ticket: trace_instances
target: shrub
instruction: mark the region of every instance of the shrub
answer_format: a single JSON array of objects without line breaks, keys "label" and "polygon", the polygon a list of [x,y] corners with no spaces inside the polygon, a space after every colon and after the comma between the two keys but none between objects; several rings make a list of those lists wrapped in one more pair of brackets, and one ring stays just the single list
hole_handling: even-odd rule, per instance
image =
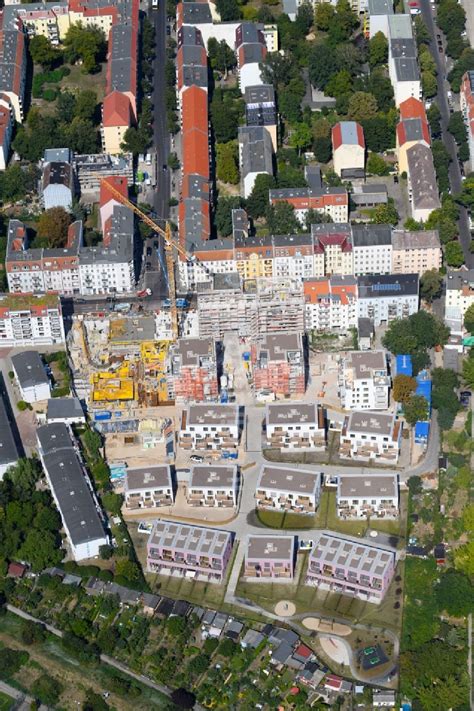
[{"label": "shrub", "polygon": [[55,101],[57,97],[57,93],[55,89],[47,89],[43,91],[43,99],[49,102]]},{"label": "shrub", "polygon": [[21,400],[17,402],[17,406],[18,410],[22,412],[28,409],[29,406],[28,403],[22,400]]}]

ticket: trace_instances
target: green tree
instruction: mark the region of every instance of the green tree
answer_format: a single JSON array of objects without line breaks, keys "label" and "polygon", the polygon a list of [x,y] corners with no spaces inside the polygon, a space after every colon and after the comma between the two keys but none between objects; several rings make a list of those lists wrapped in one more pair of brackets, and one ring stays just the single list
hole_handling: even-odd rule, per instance
[{"label": "green tree", "polygon": [[22,491],[28,494],[34,490],[36,484],[39,480],[41,476],[41,468],[37,459],[32,459],[20,458],[15,465],[8,470],[4,476],[4,480],[8,480],[12,483],[14,490],[18,492]]},{"label": "green tree", "polygon": [[119,494],[111,492],[102,495],[102,502],[104,507],[110,514],[114,515],[118,515],[120,514],[123,501],[123,497]]},{"label": "green tree", "polygon": [[450,189],[449,174],[449,166],[451,159],[450,155],[444,144],[441,140],[437,140],[432,143],[432,151],[433,159],[438,181],[438,186],[440,193],[446,192]]},{"label": "green tree", "polygon": [[21,669],[27,662],[29,658],[29,654],[27,652],[14,650],[7,647],[0,648],[0,663],[2,671],[2,678],[10,677]]},{"label": "green tree", "polygon": [[378,109],[377,102],[373,94],[366,92],[358,91],[353,94],[349,100],[348,113],[348,117],[356,121],[362,121],[374,117],[377,113]]},{"label": "green tree", "polygon": [[370,153],[367,162],[366,168],[368,173],[376,175],[383,176],[388,175],[390,171],[390,167],[384,160],[381,156],[376,153]]},{"label": "green tree", "polygon": [[405,403],[409,400],[416,389],[417,385],[415,378],[402,374],[398,374],[393,381],[393,397],[395,401]]},{"label": "green tree", "polygon": [[272,176],[265,174],[259,174],[256,178],[252,192],[247,201],[247,210],[250,217],[257,219],[265,215],[269,199],[269,190],[275,187],[275,180]]},{"label": "green tree", "polygon": [[447,264],[452,267],[458,268],[464,264],[464,256],[462,248],[459,242],[452,241],[445,245],[445,256]]},{"label": "green tree", "polygon": [[70,63],[74,63],[81,60],[84,73],[94,73],[98,71],[100,67],[100,62],[105,60],[107,45],[106,37],[103,31],[95,26],[84,26],[80,23],[70,25],[63,42],[66,61]]},{"label": "green tree", "polygon": [[321,163],[327,163],[331,160],[332,154],[332,143],[330,137],[319,137],[314,139],[313,145],[313,149],[317,160]]},{"label": "green tree", "polygon": [[468,576],[472,577],[474,574],[474,540],[471,541],[455,549],[454,554],[454,564],[456,569]]},{"label": "green tree", "polygon": [[457,388],[459,384],[459,379],[457,374],[452,370],[448,368],[444,368],[438,367],[431,370],[432,383],[433,389],[437,389],[442,387],[446,387],[452,390]]},{"label": "green tree", "polygon": [[434,97],[437,93],[437,83],[436,76],[430,71],[426,70],[422,72],[422,86],[423,94],[426,98],[430,98]]},{"label": "green tree", "polygon": [[334,49],[325,42],[320,44],[315,44],[310,53],[309,58],[309,63],[308,67],[310,80],[313,86],[319,89],[324,90],[329,80],[339,69],[337,58]]},{"label": "green tree", "polygon": [[325,94],[329,96],[335,97],[352,92],[353,82],[351,75],[346,69],[342,69],[333,75],[326,84],[325,90]]},{"label": "green tree", "polygon": [[236,0],[216,0],[216,9],[220,16],[222,22],[227,22],[237,20],[239,19],[241,15],[239,6]]},{"label": "green tree", "polygon": [[30,645],[38,643],[44,641],[46,637],[46,631],[44,625],[28,620],[23,620],[21,627],[21,639],[24,644]]},{"label": "green tree", "polygon": [[31,565],[33,571],[38,572],[49,566],[54,566],[61,562],[63,556],[63,552],[59,547],[57,539],[55,535],[49,531],[42,531],[35,529],[31,529],[27,534],[23,544],[20,549],[19,554],[23,560],[28,561]]},{"label": "green tree", "polygon": [[185,618],[178,616],[175,616],[168,618],[166,625],[167,631],[171,636],[176,637],[183,635],[187,627]]},{"label": "green tree", "polygon": [[436,64],[430,51],[427,46],[423,46],[419,53],[419,61],[422,72],[428,72],[435,76],[436,76],[437,72]]},{"label": "green tree", "polygon": [[62,52],[53,46],[48,38],[42,35],[37,35],[30,38],[28,48],[34,64],[39,64],[46,70],[50,70],[57,64],[61,62],[62,58]]},{"label": "green tree", "polygon": [[289,140],[291,146],[297,149],[299,153],[305,148],[311,145],[312,137],[312,133],[310,128],[307,124],[303,123],[299,123],[292,128]]},{"label": "green tree", "polygon": [[54,248],[64,246],[66,242],[69,227],[71,223],[71,216],[63,207],[54,207],[42,212],[37,224],[37,235],[41,238],[46,238],[50,247]]},{"label": "green tree", "polygon": [[276,235],[293,234],[297,233],[302,229],[296,217],[294,207],[287,202],[282,201],[267,207],[266,214],[266,220],[270,233]]},{"label": "green tree", "polygon": [[428,46],[431,41],[431,37],[427,27],[421,15],[417,15],[414,19],[415,33],[416,37],[416,41],[418,49],[423,45]]},{"label": "green tree", "polygon": [[216,144],[217,160],[217,175],[218,179],[225,183],[229,183],[235,185],[239,183],[239,171],[237,162],[238,158],[237,153],[238,152],[237,145],[233,142],[221,144]]},{"label": "green tree", "polygon": [[362,126],[364,131],[364,135],[367,149],[375,153],[379,153],[393,147],[393,131],[391,126],[391,122],[387,119],[387,116],[380,114],[372,118],[361,121]]},{"label": "green tree", "polygon": [[232,233],[232,211],[241,207],[241,199],[237,196],[233,196],[229,197],[219,197],[215,214],[215,226],[220,237],[229,237]]},{"label": "green tree", "polygon": [[443,283],[443,277],[437,270],[433,269],[425,272],[422,276],[420,282],[420,294],[422,298],[431,303],[435,299],[439,298],[441,295]]},{"label": "green tree", "polygon": [[137,563],[127,559],[118,560],[115,566],[115,574],[117,577],[121,577],[132,583],[138,580],[142,577],[141,570],[137,564]]},{"label": "green tree", "polygon": [[0,176],[0,199],[4,202],[14,202],[26,197],[24,196],[33,190],[35,181],[33,171],[22,168],[19,164],[15,163],[7,168]]},{"label": "green tree", "polygon": [[445,611],[450,615],[461,617],[467,616],[474,608],[474,588],[466,575],[449,569],[447,572],[442,575],[438,584],[435,589],[436,597],[440,611]]},{"label": "green tree", "polygon": [[403,413],[406,421],[410,426],[414,426],[419,421],[424,421],[428,419],[428,404],[425,397],[418,395],[412,395],[404,404],[403,409]]},{"label": "green tree", "polygon": [[369,40],[369,63],[371,68],[373,68],[387,63],[388,59],[388,41],[383,32],[379,31]]},{"label": "green tree", "polygon": [[327,3],[317,3],[315,11],[315,24],[318,29],[326,32],[332,24],[334,20],[335,13],[335,9],[331,4]]},{"label": "green tree", "polygon": [[387,205],[380,205],[372,210],[372,223],[377,224],[389,224],[394,225],[398,224],[399,216],[395,206],[393,199],[389,198]]},{"label": "green tree", "polygon": [[43,703],[50,706],[55,705],[59,699],[62,691],[62,685],[54,678],[46,674],[43,674],[34,681],[31,688],[34,695],[37,698]]},{"label": "green tree", "polygon": [[86,694],[84,702],[82,706],[82,711],[106,711],[110,708],[107,703],[100,694],[96,693],[93,689],[89,689]]},{"label": "green tree", "polygon": [[327,213],[321,212],[317,210],[311,208],[306,212],[305,221],[305,225],[307,233],[311,232],[311,225],[315,224],[328,223],[332,223],[333,221],[331,216]]},{"label": "green tree", "polygon": [[213,36],[208,41],[208,57],[212,68],[223,73],[226,78],[228,71],[236,66],[236,58],[235,54],[225,41],[218,42]]},{"label": "green tree", "polygon": [[99,105],[97,101],[97,94],[91,90],[84,90],[79,92],[75,98],[74,116],[97,125],[100,121],[100,116]]},{"label": "green tree", "polygon": [[471,304],[467,309],[464,316],[464,328],[470,333],[474,333],[474,304]]}]

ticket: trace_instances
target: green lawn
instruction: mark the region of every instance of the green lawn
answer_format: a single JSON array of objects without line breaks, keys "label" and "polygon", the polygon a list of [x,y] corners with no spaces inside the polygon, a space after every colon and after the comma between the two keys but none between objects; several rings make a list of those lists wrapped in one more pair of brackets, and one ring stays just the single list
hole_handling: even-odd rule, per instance
[{"label": "green lawn", "polygon": [[0,711],[7,711],[12,708],[14,704],[14,700],[9,696],[1,692],[0,693]]},{"label": "green lawn", "polygon": [[276,529],[285,529],[289,530],[300,529],[313,529],[316,525],[316,516],[266,510],[260,510],[256,512],[258,520],[266,527]]}]

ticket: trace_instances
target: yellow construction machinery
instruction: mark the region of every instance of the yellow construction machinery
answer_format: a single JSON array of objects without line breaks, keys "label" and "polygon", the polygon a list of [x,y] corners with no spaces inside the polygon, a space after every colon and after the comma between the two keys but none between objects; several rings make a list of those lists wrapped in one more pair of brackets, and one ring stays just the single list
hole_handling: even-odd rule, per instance
[{"label": "yellow construction machinery", "polygon": [[146,224],[155,232],[163,237],[165,242],[164,246],[169,289],[169,295],[171,307],[171,321],[173,337],[175,341],[178,337],[178,316],[176,298],[176,285],[174,269],[174,260],[173,249],[175,248],[186,260],[195,262],[196,258],[185,250],[179,243],[172,238],[170,222],[166,222],[165,229],[161,227],[152,219],[132,202],[127,197],[123,196],[118,189],[105,178],[103,182],[112,195],[119,202],[130,209]]}]

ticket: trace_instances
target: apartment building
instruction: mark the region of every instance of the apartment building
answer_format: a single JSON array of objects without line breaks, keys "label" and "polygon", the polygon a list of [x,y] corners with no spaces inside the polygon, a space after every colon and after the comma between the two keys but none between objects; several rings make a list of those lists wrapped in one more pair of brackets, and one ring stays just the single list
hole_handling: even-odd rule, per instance
[{"label": "apartment building", "polygon": [[147,572],[169,575],[177,574],[183,577],[199,579],[214,583],[219,583],[223,581],[231,553],[232,547],[232,536],[230,532],[158,520],[155,524],[147,544]]},{"label": "apartment building", "polygon": [[341,275],[352,274],[354,269],[353,254],[353,244],[351,226],[348,224],[340,224],[322,223],[311,225],[311,235],[313,242],[314,261],[313,262],[313,274],[307,274],[306,276],[315,276],[319,277],[337,274]]},{"label": "apartment building", "polygon": [[395,230],[392,235],[392,274],[417,274],[421,277],[426,271],[433,270],[439,270],[442,265],[442,251],[438,231],[436,230],[418,231],[411,231]]},{"label": "apartment building", "polygon": [[305,178],[308,184],[307,188],[295,188],[271,189],[269,193],[270,204],[274,205],[280,202],[287,202],[294,208],[297,219],[304,225],[309,210],[314,210],[323,215],[328,215],[334,223],[347,223],[349,218],[349,197],[346,189],[342,187],[333,187],[324,185],[322,178],[320,166],[305,166]]},{"label": "apartment building", "polygon": [[354,264],[353,271],[354,275],[377,274],[391,274],[392,252],[392,229],[390,225],[352,225],[352,231],[353,253]]},{"label": "apartment building", "polygon": [[238,474],[236,465],[209,465],[194,465],[191,470],[190,480],[187,492],[187,503],[192,506],[209,507],[234,508],[237,504],[238,486]]},{"label": "apartment building", "polygon": [[432,153],[431,149],[422,143],[418,143],[407,150],[407,165],[408,191],[411,209],[411,216],[418,222],[425,222],[434,210],[439,209],[441,205],[439,197],[438,188]]},{"label": "apartment building", "polygon": [[291,512],[305,514],[314,514],[319,504],[321,484],[321,473],[313,471],[293,468],[286,466],[276,466],[265,463],[261,468],[256,487],[255,497],[257,508]]},{"label": "apartment building", "polygon": [[65,333],[60,300],[58,296],[51,295],[35,296],[24,296],[20,294],[0,294],[0,346],[10,346],[17,347],[61,344],[65,343]]},{"label": "apartment building", "polygon": [[245,120],[246,126],[263,126],[270,135],[272,142],[273,151],[276,152],[278,147],[277,140],[277,126],[278,122],[275,95],[274,86],[266,84],[259,84],[247,86],[244,93],[245,103]]},{"label": "apartment building", "polygon": [[302,450],[319,451],[324,450],[326,443],[326,432],[324,411],[322,407],[316,403],[290,402],[292,403],[267,403],[266,408],[265,422],[266,442],[267,446],[272,449],[289,450]]},{"label": "apartment building", "polygon": [[41,185],[41,194],[45,210],[57,207],[61,207],[67,211],[71,210],[73,200],[75,193],[74,177],[72,165],[68,162],[47,162],[43,166]]},{"label": "apartment building", "polygon": [[474,71],[468,71],[463,76],[460,91],[460,107],[464,120],[469,148],[469,170],[474,171]]},{"label": "apartment building", "polygon": [[304,394],[306,385],[305,370],[305,355],[302,334],[294,331],[293,333],[268,334],[261,343],[252,345],[252,371],[255,391],[268,391],[278,397],[293,397]]},{"label": "apartment building", "polygon": [[318,531],[314,533],[314,546],[311,552],[308,565],[306,584],[314,585],[323,589],[355,597],[377,604],[383,600],[395,572],[396,561],[395,552],[388,548],[363,543],[359,540],[325,531]]},{"label": "apartment building", "polygon": [[210,451],[236,450],[239,442],[239,409],[237,405],[221,404],[212,405],[198,404],[189,405],[182,413],[181,426],[179,434],[179,443],[182,448],[187,450]]},{"label": "apartment building", "polygon": [[174,492],[170,466],[162,464],[149,467],[131,468],[126,470],[124,484],[124,488],[125,508],[128,510],[149,509],[172,505],[174,501]]},{"label": "apartment building", "polygon": [[400,112],[400,121],[397,126],[396,133],[396,151],[398,162],[398,170],[400,174],[408,171],[407,152],[411,147],[420,143],[430,148],[431,142],[431,137],[424,105],[421,100],[411,97],[400,104],[399,108]]},{"label": "apartment building", "polygon": [[353,351],[342,361],[339,377],[339,389],[341,400],[341,406],[346,410],[387,410],[389,403],[390,379],[385,351]]},{"label": "apartment building", "polygon": [[11,142],[15,120],[13,107],[9,98],[7,95],[2,93],[0,96],[0,170],[5,170],[8,162]]},{"label": "apartment building", "polygon": [[171,346],[169,354],[169,372],[167,378],[169,398],[180,402],[200,402],[216,400],[218,396],[218,383],[216,343],[213,338],[182,338]]},{"label": "apartment building", "polygon": [[20,452],[17,444],[16,433],[16,425],[14,417],[11,413],[11,405],[9,401],[8,395],[6,391],[0,394],[0,481],[2,481],[5,474],[9,469],[16,465],[20,457]]},{"label": "apartment building", "polygon": [[104,529],[104,517],[81,458],[78,446],[66,424],[47,424],[37,429],[38,450],[41,462],[54,500],[60,514],[70,550],[75,562],[99,556],[101,546],[109,545],[109,538]]},{"label": "apartment building", "polygon": [[366,412],[354,411],[345,418],[340,440],[340,454],[341,458],[363,461],[377,461],[383,463],[388,462],[397,463],[400,451],[402,430],[402,422],[396,419],[395,414],[384,414],[373,412]]},{"label": "apartment building", "polygon": [[[133,156],[129,153],[121,153],[120,155],[98,154],[88,154],[80,155],[72,154],[71,159],[73,166],[75,175],[78,182],[81,193],[92,193],[97,197],[101,184],[104,179],[118,176],[126,179],[128,184],[132,184],[134,175],[133,168]],[[50,151],[45,151],[45,161],[46,159],[46,154]]]},{"label": "apartment building", "polygon": [[235,47],[239,77],[239,85],[242,93],[244,94],[247,87],[257,85],[262,83],[260,71],[260,65],[264,62],[267,52],[264,34],[257,24],[250,22],[245,22],[237,27],[235,34]]},{"label": "apartment building", "polygon": [[78,424],[79,425],[85,425],[86,421],[86,417],[80,401],[77,397],[59,397],[49,399],[47,403],[46,420],[47,424],[53,424],[62,423],[68,425]]},{"label": "apartment building", "polygon": [[357,281],[355,277],[334,275],[329,277],[305,279],[303,286],[305,299],[305,327],[307,331],[313,330],[321,332],[346,333],[357,326]]},{"label": "apartment building", "polygon": [[12,356],[11,360],[13,372],[19,388],[22,400],[28,403],[32,403],[45,400],[51,397],[51,393],[50,382],[48,377],[41,357],[37,351],[23,351]]},{"label": "apartment building", "polygon": [[358,277],[358,318],[371,318],[376,329],[383,322],[388,323],[394,319],[405,318],[417,312],[419,307],[419,274],[396,274],[392,275],[370,275]]},{"label": "apartment building", "polygon": [[14,115],[14,120],[18,123],[22,123],[24,118],[24,109],[27,63],[26,40],[22,21],[16,18],[16,8],[5,6],[0,14],[0,94],[5,104],[10,105]]},{"label": "apartment building", "polygon": [[389,73],[394,92],[395,103],[397,107],[404,101],[412,97],[418,99],[422,98],[421,78],[417,60],[417,46],[414,38],[411,18],[409,14],[394,14],[388,17]]},{"label": "apartment building", "polygon": [[363,129],[361,125],[353,121],[344,121],[336,124],[332,129],[332,140],[334,171],[343,179],[357,178],[364,177],[365,173],[365,141]]},{"label": "apartment building", "polygon": [[339,475],[338,479],[336,499],[336,508],[338,517],[344,519],[356,519],[361,518],[382,519],[397,518],[399,514],[399,500],[398,479],[397,475],[388,474],[387,476],[373,476]]},{"label": "apartment building", "polygon": [[452,324],[453,330],[459,333],[463,332],[464,317],[467,310],[474,302],[474,270],[461,269],[459,270],[448,270],[446,278],[445,322]]},{"label": "apartment building", "polygon": [[241,177],[241,189],[243,196],[247,199],[250,195],[253,189],[256,179],[259,174],[274,175],[273,156],[273,147],[272,140],[268,131],[262,126],[240,126],[238,134],[239,148],[239,161]]},{"label": "apartment building", "polygon": [[252,579],[293,579],[295,563],[295,541],[294,536],[247,535],[244,565],[244,577]]},{"label": "apartment building", "polygon": [[388,24],[388,17],[394,14],[392,0],[367,0],[367,9],[364,21],[364,34],[370,39],[374,37],[378,32],[382,32],[388,40],[389,27]]}]

